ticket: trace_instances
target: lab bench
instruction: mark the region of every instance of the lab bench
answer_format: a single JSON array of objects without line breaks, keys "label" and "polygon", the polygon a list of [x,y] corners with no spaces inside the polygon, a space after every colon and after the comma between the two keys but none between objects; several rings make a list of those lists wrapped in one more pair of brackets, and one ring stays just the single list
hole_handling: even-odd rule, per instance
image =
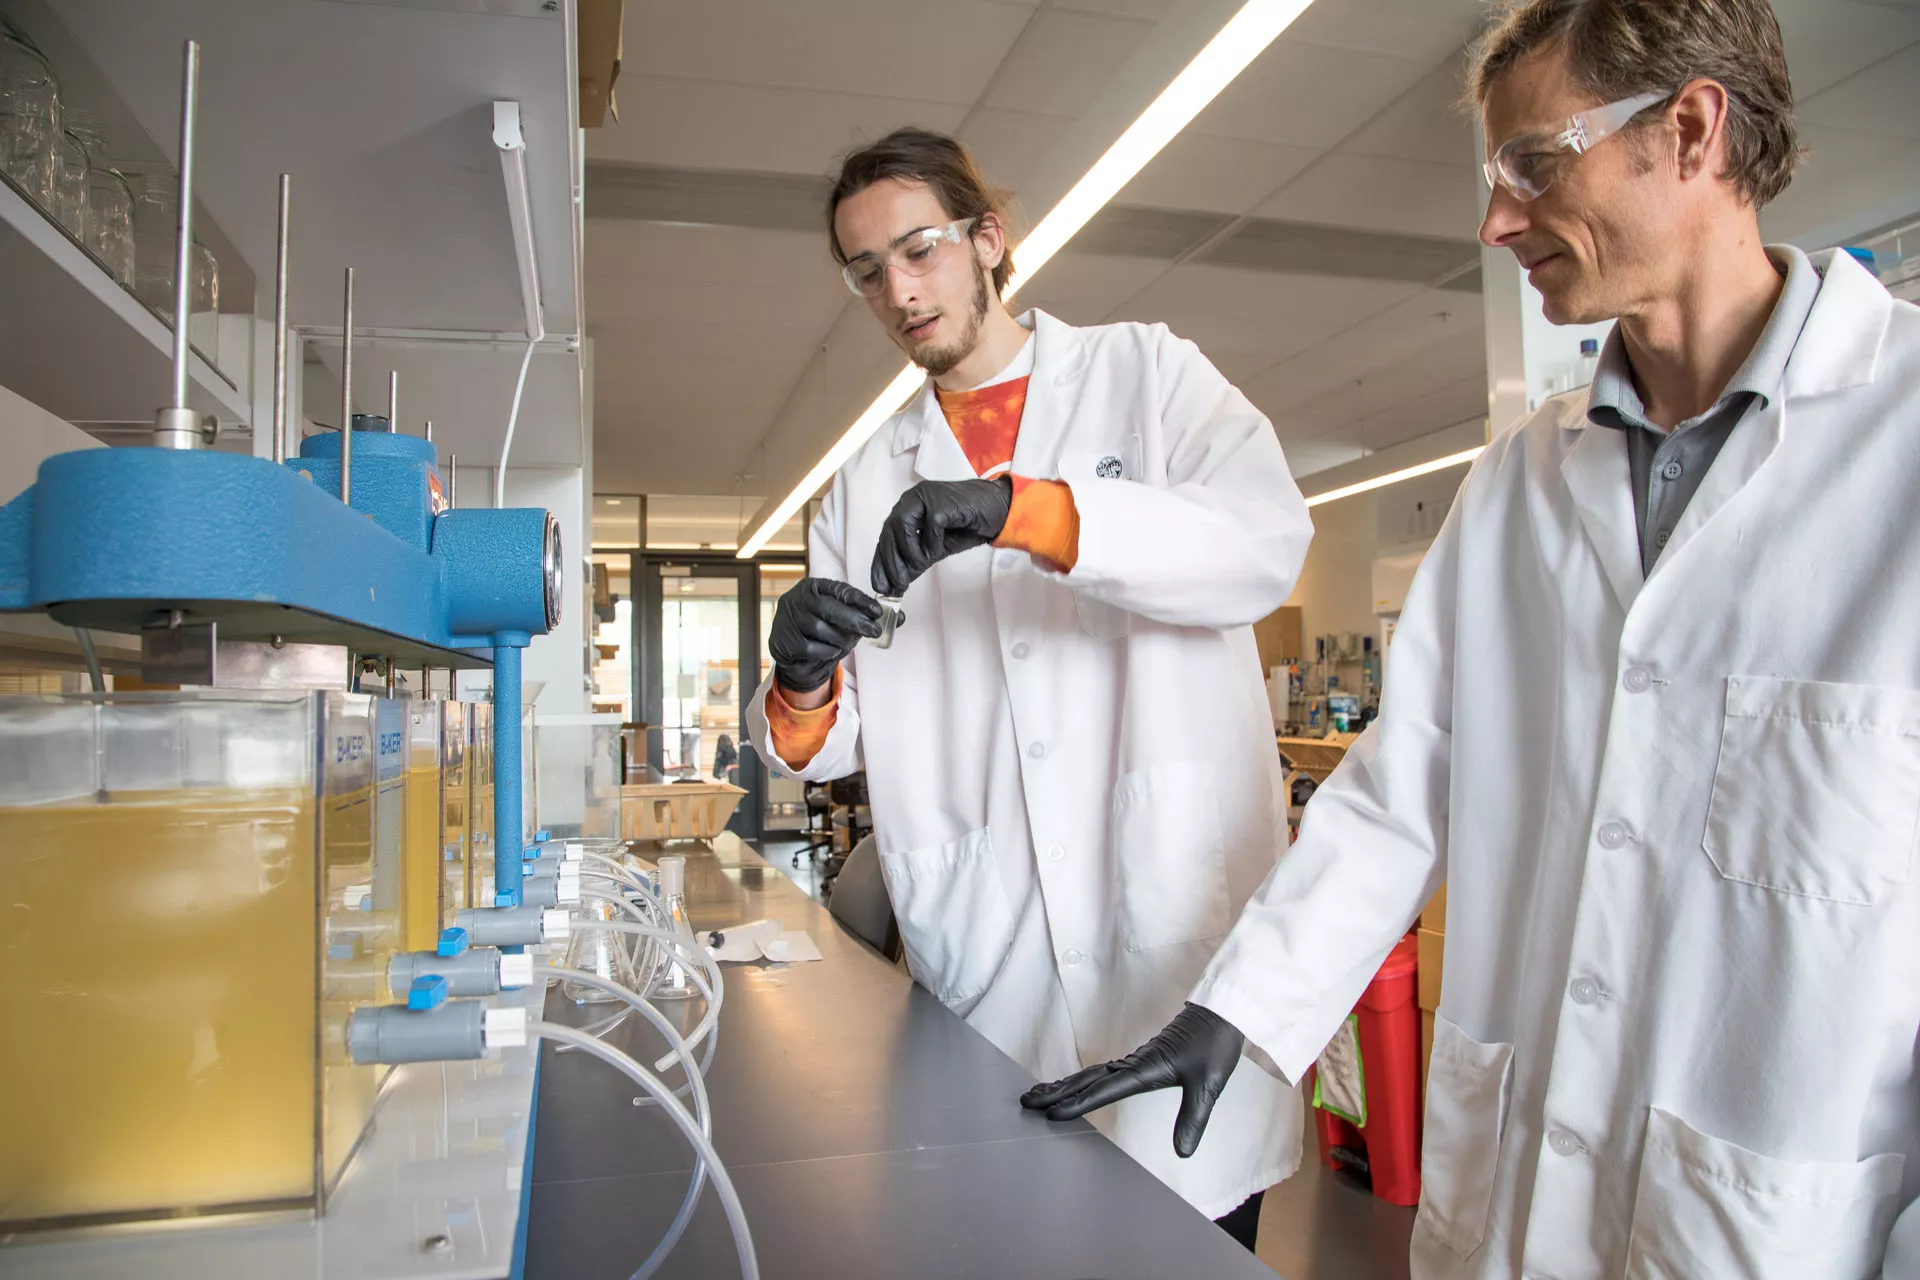
[{"label": "lab bench", "polygon": [[[688,899],[694,925],[700,933],[767,916],[812,934],[824,956],[819,963],[728,965],[717,1052],[708,1076],[715,1142],[740,1194],[768,1280],[951,1280],[962,1277],[1130,1280],[1182,1275],[1221,1280],[1272,1280],[1273,1273],[1083,1121],[1057,1125],[1017,1105],[1032,1076],[878,955],[838,927],[825,911],[730,833],[710,842],[675,844],[670,851],[688,854]],[[541,1065],[525,1266],[527,1280],[625,1278],[647,1257],[678,1211],[692,1168],[691,1149],[657,1109],[634,1107],[631,1083],[591,1058],[546,1048]],[[711,1189],[661,1276],[718,1280],[738,1274],[733,1242]],[[628,1023],[610,1041],[651,1061],[665,1048],[655,1034]],[[579,1023],[598,1015],[565,1002],[557,987],[549,994],[548,1018]]]}]

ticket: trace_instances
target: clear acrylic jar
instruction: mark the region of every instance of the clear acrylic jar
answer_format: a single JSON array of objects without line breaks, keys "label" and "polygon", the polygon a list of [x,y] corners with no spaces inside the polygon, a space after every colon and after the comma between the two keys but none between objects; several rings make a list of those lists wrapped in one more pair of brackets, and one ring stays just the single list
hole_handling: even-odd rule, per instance
[{"label": "clear acrylic jar", "polygon": [[133,192],[125,177],[115,169],[95,166],[89,174],[87,245],[120,283],[132,287],[135,280],[135,250],[132,220]]},{"label": "clear acrylic jar", "polygon": [[178,227],[177,178],[161,170],[139,175],[133,179],[133,201],[132,224],[135,248],[135,293],[144,301],[170,318],[173,308],[174,274]]},{"label": "clear acrylic jar", "polygon": [[55,146],[53,178],[53,202],[51,210],[58,222],[76,239],[85,244],[88,232],[87,220],[90,164],[85,143],[69,129],[62,132]]},{"label": "clear acrylic jar", "polygon": [[62,135],[63,123],[59,86],[48,61],[25,33],[12,23],[0,18],[0,85],[0,168],[42,209],[53,212],[54,202],[56,144]]}]

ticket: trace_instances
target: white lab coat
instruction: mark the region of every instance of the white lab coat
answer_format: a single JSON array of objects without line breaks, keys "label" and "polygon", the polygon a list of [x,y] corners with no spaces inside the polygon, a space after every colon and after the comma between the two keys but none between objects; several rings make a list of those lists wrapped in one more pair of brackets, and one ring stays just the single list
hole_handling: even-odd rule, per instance
[{"label": "white lab coat", "polygon": [[1585,392],[1549,401],[1478,460],[1412,588],[1393,643],[1383,713],[1311,802],[1300,841],[1259,892],[1193,996],[1237,1024],[1288,1079],[1305,1070],[1432,890],[1447,880],[1446,965],[1428,1089],[1422,1199],[1412,1246],[1414,1276],[1838,1280],[1920,1275],[1919,880],[1913,873],[1920,792],[1920,406],[1920,310],[1896,301],[1843,252],[1814,258],[1825,281],[1775,400],[1735,429],[1644,582],[1622,434],[1585,423]]},{"label": "white lab coat", "polygon": [[[822,750],[797,776],[825,780],[865,767],[883,870],[915,979],[1041,1080],[1131,1052],[1174,1015],[1246,901],[1285,847],[1284,797],[1252,624],[1288,597],[1311,535],[1309,518],[1269,422],[1189,344],[1159,326],[1072,327],[1033,311],[1035,362],[1012,466],[1017,475],[1068,481],[1080,516],[1078,564],[1067,576],[1041,569],[1028,554],[982,547],[945,559],[911,586],[891,649],[860,645],[848,660],[836,722]],[[1297,1092],[1258,1071],[1240,1072],[1227,1090],[1197,1156],[1181,1162],[1170,1148],[1177,1093],[1133,1099],[1094,1118],[1105,1133],[1206,1215],[1219,1216],[1296,1168],[1302,1120]],[[974,477],[928,386],[842,469],[812,530],[811,573],[868,588],[872,550],[898,496],[917,481]],[[751,739],[773,760],[761,686],[750,711]]]}]

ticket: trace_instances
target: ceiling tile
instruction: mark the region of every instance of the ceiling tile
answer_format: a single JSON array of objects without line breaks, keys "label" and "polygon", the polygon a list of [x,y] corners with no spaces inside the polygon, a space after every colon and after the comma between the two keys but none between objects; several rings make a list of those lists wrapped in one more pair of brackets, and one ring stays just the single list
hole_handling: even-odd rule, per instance
[{"label": "ceiling tile", "polygon": [[1187,132],[1177,136],[1116,198],[1117,203],[1238,214],[1247,212],[1281,188],[1321,153],[1315,148],[1268,144]]},{"label": "ceiling tile", "polygon": [[1322,148],[1337,144],[1422,79],[1431,69],[1431,63],[1377,54],[1319,46],[1284,38],[1269,47],[1195,119],[1188,129],[1213,136]]},{"label": "ceiling tile", "polygon": [[1051,9],[1133,18],[1153,22],[1161,21],[1176,8],[1179,0],[1054,0]]},{"label": "ceiling tile", "polygon": [[1477,234],[1480,212],[1469,162],[1446,164],[1330,152],[1256,210],[1264,217],[1469,240]]},{"label": "ceiling tile", "polygon": [[975,101],[1031,16],[1027,9],[983,0],[819,0],[806,4],[770,3],[766,0],[633,0],[625,9],[623,70],[628,74],[653,74],[965,104]]},{"label": "ceiling tile", "polygon": [[1383,389],[1390,374],[1402,385],[1423,388],[1453,382],[1478,370],[1484,373],[1484,330],[1478,305],[1461,306],[1452,296],[1438,291],[1427,292],[1336,334],[1294,358],[1264,373],[1252,386],[1262,406],[1288,408],[1305,405],[1357,383]]},{"label": "ceiling tile", "polygon": [[1797,113],[1802,122],[1856,131],[1888,135],[1920,141],[1920,43],[1915,44],[1799,103]]},{"label": "ceiling tile", "polygon": [[1472,114],[1461,105],[1465,87],[1465,60],[1456,56],[1444,62],[1341,145],[1340,151],[1436,163],[1456,163],[1469,170],[1474,161],[1474,131]]},{"label": "ceiling tile", "polygon": [[1866,0],[1773,0],[1797,97],[1803,101],[1903,47],[1920,40],[1920,7],[1894,0]]},{"label": "ceiling tile", "polygon": [[1389,54],[1430,63],[1460,51],[1476,33],[1485,16],[1484,0],[1316,0],[1285,33],[1286,37],[1334,47]]},{"label": "ceiling tile", "polygon": [[1185,265],[1172,270],[1126,305],[1125,315],[1133,319],[1215,318],[1245,323],[1310,321],[1335,332],[1420,293],[1420,286],[1395,282],[1245,271],[1201,265]]},{"label": "ceiling tile", "polygon": [[618,84],[622,119],[587,133],[589,158],[674,166],[815,174],[833,172],[842,154],[905,123],[951,132],[966,114],[963,106],[928,101],[644,75],[626,75]]},{"label": "ceiling tile", "polygon": [[1152,29],[1152,23],[1135,19],[1043,10],[1035,16],[1002,64],[983,105],[995,108],[1040,114],[1076,116],[1095,100],[1116,71],[1129,59]]},{"label": "ceiling tile", "polygon": [[[984,108],[972,112],[958,136],[967,144],[989,183],[1012,191],[1017,195],[1035,177],[1074,122],[1072,118]],[[1016,221],[1028,226],[1047,211],[1023,207],[1017,211]]]},{"label": "ceiling tile", "polygon": [[1012,302],[1016,313],[1035,307],[1072,324],[1087,325],[1102,322],[1114,310],[1167,269],[1168,264],[1151,260],[1078,253],[1066,250],[1054,258]]}]

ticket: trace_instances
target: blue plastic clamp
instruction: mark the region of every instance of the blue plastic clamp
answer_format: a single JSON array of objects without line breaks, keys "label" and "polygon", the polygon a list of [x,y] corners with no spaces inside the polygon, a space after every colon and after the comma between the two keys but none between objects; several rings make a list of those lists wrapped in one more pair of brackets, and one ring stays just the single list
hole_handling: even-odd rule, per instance
[{"label": "blue plastic clamp", "polygon": [[469,938],[466,929],[455,926],[443,930],[439,936],[436,951],[437,955],[444,958],[455,957],[465,952],[469,945]]},{"label": "blue plastic clamp", "polygon": [[409,987],[406,1007],[411,1011],[422,1012],[437,1009],[446,1002],[448,995],[448,983],[445,977],[438,975],[425,975],[415,979]]}]

